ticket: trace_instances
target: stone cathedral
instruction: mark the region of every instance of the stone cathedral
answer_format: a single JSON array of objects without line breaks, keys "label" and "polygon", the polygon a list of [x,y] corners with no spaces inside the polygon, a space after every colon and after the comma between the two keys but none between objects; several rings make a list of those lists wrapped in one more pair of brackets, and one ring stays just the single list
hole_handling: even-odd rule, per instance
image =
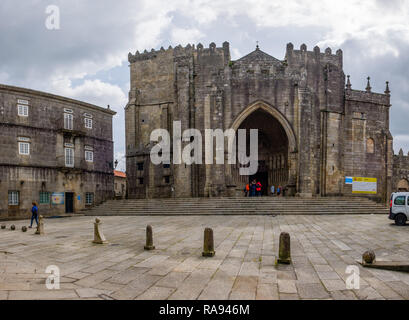
[{"label": "stone cathedral", "polygon": [[[262,183],[264,195],[269,195],[270,186],[283,186],[286,196],[314,197],[321,196],[363,196],[385,202],[399,183],[407,185],[409,163],[403,154],[394,157],[393,142],[389,127],[390,92],[388,82],[384,93],[372,93],[369,77],[365,92],[352,89],[350,79],[343,73],[343,52],[339,50],[333,53],[329,47],[323,53],[318,46],[309,52],[305,43],[297,50],[289,42],[283,61],[275,58],[264,52],[257,46],[253,52],[235,61],[231,60],[229,43],[225,41],[221,48],[212,43],[206,49],[202,44],[148,51],[129,55],[131,79],[129,101],[125,109],[126,123],[126,145],[128,188],[128,198],[193,197],[221,197],[242,196],[245,185],[251,180],[256,179]],[[154,144],[149,140],[152,130],[163,128],[172,133],[173,121],[181,121],[182,130],[193,128],[200,130],[204,136],[204,129],[258,129],[258,172],[253,176],[240,176],[239,165],[223,164],[177,164],[153,165],[150,160],[150,151]],[[372,190],[354,189],[353,181],[372,181]]]}]

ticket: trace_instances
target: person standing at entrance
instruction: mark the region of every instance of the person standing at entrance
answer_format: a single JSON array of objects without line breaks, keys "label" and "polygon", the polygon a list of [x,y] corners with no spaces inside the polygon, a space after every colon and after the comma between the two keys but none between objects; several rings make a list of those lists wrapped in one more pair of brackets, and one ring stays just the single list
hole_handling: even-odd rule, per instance
[{"label": "person standing at entrance", "polygon": [[279,185],[277,189],[277,195],[279,198],[281,191],[281,186]]},{"label": "person standing at entrance", "polygon": [[250,197],[252,197],[256,196],[256,180],[253,180],[250,186]]},{"label": "person standing at entrance", "polygon": [[245,197],[248,197],[249,195],[250,188],[249,184],[246,184],[244,191],[245,193]]},{"label": "person standing at entrance", "polygon": [[262,184],[259,182],[257,182],[256,187],[257,196],[261,196],[262,190]]},{"label": "person standing at entrance", "polygon": [[273,184],[270,189],[271,195],[274,196],[275,194],[275,187]]},{"label": "person standing at entrance", "polygon": [[32,228],[33,220],[35,219],[37,225],[38,227],[38,208],[36,202],[32,202],[32,206],[31,213],[32,211],[31,222],[29,228]]}]

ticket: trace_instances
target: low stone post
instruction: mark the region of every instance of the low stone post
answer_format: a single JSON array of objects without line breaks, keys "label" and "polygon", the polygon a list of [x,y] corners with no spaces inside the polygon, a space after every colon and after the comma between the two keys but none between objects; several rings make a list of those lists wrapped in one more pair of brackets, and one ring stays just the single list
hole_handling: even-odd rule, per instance
[{"label": "low stone post", "polygon": [[210,228],[206,228],[204,231],[204,240],[202,256],[205,257],[215,257],[214,244],[213,230]]},{"label": "low stone post", "polygon": [[369,250],[363,253],[362,260],[363,264],[371,264],[375,262],[376,258],[376,256],[373,250]]},{"label": "low stone post", "polygon": [[100,219],[96,218],[95,220],[94,227],[94,238],[93,243],[98,244],[106,244],[107,242],[105,237],[102,232],[101,226],[102,222],[101,223]]},{"label": "low stone post", "polygon": [[39,219],[36,232],[34,233],[40,235],[44,235],[44,225],[43,216],[41,215],[40,214]]},{"label": "low stone post", "polygon": [[291,264],[291,255],[290,240],[290,236],[287,232],[283,232],[280,234],[279,245],[279,256],[277,260],[278,265],[279,264]]},{"label": "low stone post", "polygon": [[22,227],[22,232],[26,232],[27,231],[27,227],[25,226]]},{"label": "low stone post", "polygon": [[4,223],[2,226],[1,224],[1,229],[6,229],[6,225]]},{"label": "low stone post", "polygon": [[10,229],[13,231],[16,229],[15,226],[16,225],[11,225]]},{"label": "low stone post", "polygon": [[146,245],[144,247],[145,250],[154,250],[155,248],[155,246],[153,244],[153,233],[152,228],[149,224],[146,228]]}]

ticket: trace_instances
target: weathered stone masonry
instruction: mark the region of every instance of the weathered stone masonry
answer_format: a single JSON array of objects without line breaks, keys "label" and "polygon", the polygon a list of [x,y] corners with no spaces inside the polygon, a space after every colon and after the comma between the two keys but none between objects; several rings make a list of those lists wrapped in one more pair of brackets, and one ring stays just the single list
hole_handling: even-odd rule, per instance
[{"label": "weathered stone masonry", "polygon": [[[71,99],[32,90],[3,85],[0,86],[0,219],[26,217],[30,216],[31,201],[37,201],[41,215],[56,215],[70,211],[76,212],[80,210],[113,198],[114,183],[113,162],[112,120],[114,111]],[[67,146],[73,149],[73,167],[66,166],[65,150]],[[54,193],[64,194],[64,204],[53,204],[50,196]],[[30,151],[28,155],[22,155],[19,151],[19,145],[21,141],[28,142]],[[18,115],[18,104],[23,100],[28,108],[27,116]],[[67,129],[64,119],[65,112],[73,115],[72,128]],[[18,203],[10,205],[9,196],[10,192],[18,193]],[[93,161],[85,161],[85,150],[93,152]],[[92,128],[85,128],[85,118],[92,120]],[[66,204],[69,199],[67,193],[72,197],[72,208],[66,208]],[[89,205],[86,204],[87,193]],[[39,199],[41,192],[43,199]]]},{"label": "weathered stone masonry", "polygon": [[393,177],[392,184],[394,187],[393,191],[404,191],[408,192],[409,190],[409,153],[406,157],[403,153],[403,151],[401,148],[398,155],[394,155],[393,170]]},{"label": "weathered stone masonry", "polygon": [[182,131],[189,128],[199,129],[204,137],[204,129],[259,129],[259,173],[254,177],[263,182],[266,187],[281,185],[286,187],[288,195],[309,196],[333,196],[352,195],[352,186],[345,184],[345,176],[377,178],[377,194],[367,196],[385,202],[394,187],[392,137],[389,130],[390,92],[388,86],[384,94],[372,93],[369,80],[365,91],[352,90],[349,78],[347,84],[343,70],[343,55],[340,49],[334,55],[329,47],[322,53],[318,47],[309,52],[304,44],[296,51],[290,42],[287,46],[284,60],[279,60],[263,52],[257,47],[255,51],[236,61],[230,59],[229,43],[225,42],[219,49],[213,42],[207,49],[200,45],[147,51],[129,55],[131,83],[128,103],[126,107],[126,131],[128,194],[129,198],[231,196],[241,192],[249,177],[238,176],[238,166],[228,165],[185,165],[155,166],[151,164],[149,154],[152,144],[149,139],[152,131],[158,128],[172,130],[172,122],[178,120],[182,122]]}]

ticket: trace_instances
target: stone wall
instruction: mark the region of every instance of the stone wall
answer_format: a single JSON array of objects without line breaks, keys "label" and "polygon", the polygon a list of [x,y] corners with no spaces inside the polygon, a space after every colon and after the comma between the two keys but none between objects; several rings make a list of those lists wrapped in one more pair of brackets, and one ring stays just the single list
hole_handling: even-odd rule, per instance
[{"label": "stone wall", "polygon": [[127,192],[126,189],[126,179],[125,177],[115,176],[114,179],[114,184],[115,198],[118,199],[125,199],[126,197]]},{"label": "stone wall", "polygon": [[[361,91],[346,89],[345,117],[345,123],[344,127],[346,133],[344,141],[344,171],[346,176],[377,178],[377,194],[369,196],[380,201],[384,201],[389,198],[389,194],[391,190],[390,182],[392,177],[391,172],[393,164],[392,156],[393,154],[392,145],[393,139],[389,130],[389,117],[390,99],[389,94],[382,95],[370,92],[370,90],[365,91]],[[344,185],[343,193],[347,195],[352,194],[352,190],[351,185]]]},{"label": "stone wall", "polygon": [[403,154],[403,150],[401,148],[398,155],[393,155],[393,169],[392,190],[393,192],[402,191],[409,191],[409,152],[407,156]]}]

